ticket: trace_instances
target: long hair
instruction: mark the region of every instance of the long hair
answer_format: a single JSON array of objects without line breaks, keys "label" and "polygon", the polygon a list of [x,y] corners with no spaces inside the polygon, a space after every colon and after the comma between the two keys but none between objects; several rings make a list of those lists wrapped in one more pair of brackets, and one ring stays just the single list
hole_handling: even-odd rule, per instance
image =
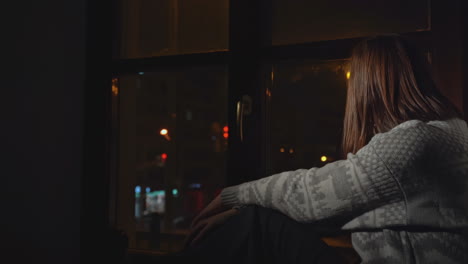
[{"label": "long hair", "polygon": [[437,89],[427,61],[422,55],[401,36],[395,34],[376,36],[362,41],[354,47],[349,66],[350,75],[348,81],[348,86],[344,120],[342,148],[344,154],[354,153],[367,144],[371,137],[377,133],[385,132],[405,121],[415,119],[424,121],[449,119],[455,117],[462,117],[462,115],[454,105]]}]

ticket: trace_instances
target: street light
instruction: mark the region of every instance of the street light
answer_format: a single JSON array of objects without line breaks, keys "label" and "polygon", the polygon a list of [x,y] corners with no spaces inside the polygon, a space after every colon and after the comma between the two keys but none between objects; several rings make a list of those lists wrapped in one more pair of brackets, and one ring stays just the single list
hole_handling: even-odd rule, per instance
[{"label": "street light", "polygon": [[169,142],[170,140],[170,136],[169,138],[168,130],[164,128],[160,130],[160,135],[164,136]]}]

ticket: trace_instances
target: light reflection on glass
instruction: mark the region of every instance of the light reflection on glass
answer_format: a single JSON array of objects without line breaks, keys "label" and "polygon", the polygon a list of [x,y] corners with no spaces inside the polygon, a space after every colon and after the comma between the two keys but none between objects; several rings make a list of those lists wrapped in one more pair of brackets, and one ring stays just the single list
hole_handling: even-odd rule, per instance
[{"label": "light reflection on glass", "polygon": [[147,72],[143,75],[138,74],[119,76],[119,109],[118,138],[117,185],[116,218],[117,226],[128,234],[130,248],[167,251],[172,252],[181,248],[191,221],[225,184],[227,139],[229,129],[227,125],[227,69],[223,66],[211,66],[170,72]]}]

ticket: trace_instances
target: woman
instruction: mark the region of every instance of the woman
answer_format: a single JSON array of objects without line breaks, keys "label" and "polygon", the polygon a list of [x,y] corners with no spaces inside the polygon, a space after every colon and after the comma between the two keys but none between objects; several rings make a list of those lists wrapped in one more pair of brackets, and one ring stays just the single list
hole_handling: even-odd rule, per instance
[{"label": "woman", "polygon": [[[330,163],[320,168],[302,169],[284,172],[261,179],[226,188],[194,219],[188,240],[192,244],[186,249],[187,255],[197,253],[197,245],[208,245],[212,247],[223,240],[222,233],[226,234],[225,225],[237,230],[229,234],[242,233],[242,227],[232,226],[243,221],[240,216],[245,209],[235,208],[250,205],[259,208],[270,208],[269,214],[276,219],[282,215],[291,220],[280,220],[280,226],[286,222],[296,236],[288,236],[286,229],[276,241],[292,241],[301,248],[293,250],[295,255],[311,254],[314,249],[329,250],[314,236],[307,240],[307,235],[314,232],[306,229],[319,223],[331,223],[351,233],[353,246],[364,263],[468,263],[468,240],[462,231],[468,225],[468,127],[455,107],[437,90],[424,57],[419,54],[399,35],[383,35],[364,40],[355,47],[352,53],[344,122],[343,149],[348,158]],[[233,255],[249,255],[250,248],[237,241],[223,247],[230,248]],[[268,244],[268,239],[260,239],[258,250],[274,249],[269,253],[283,247]],[[274,227],[259,235],[263,238],[276,232]],[[261,224],[269,221],[258,220],[259,216],[248,219],[257,219]],[[284,258],[290,247],[281,253]],[[263,228],[257,224],[252,230]],[[308,246],[312,240],[313,247]],[[224,249],[220,246],[215,250]]]}]

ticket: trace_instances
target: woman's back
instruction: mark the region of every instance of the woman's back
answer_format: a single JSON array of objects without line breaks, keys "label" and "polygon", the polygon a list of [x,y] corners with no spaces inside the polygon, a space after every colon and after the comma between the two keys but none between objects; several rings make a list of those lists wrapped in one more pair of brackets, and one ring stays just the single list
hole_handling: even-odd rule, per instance
[{"label": "woman's back", "polygon": [[[364,232],[354,232],[352,236],[353,245],[365,263],[367,262],[392,263],[468,263],[468,241],[463,231],[468,225],[468,128],[466,122],[460,119],[453,119],[446,121],[433,121],[425,123],[414,120],[403,123],[390,131],[391,136],[387,135],[383,137],[376,135],[373,140],[386,140],[378,143],[388,147],[377,150],[378,155],[383,159],[402,190],[403,200],[390,203],[375,209],[355,218],[344,226],[344,229],[358,230],[369,229]],[[416,160],[411,158],[415,152],[423,152]],[[404,171],[392,171],[392,168],[408,168]],[[401,166],[401,163],[412,163],[411,166]]]}]

